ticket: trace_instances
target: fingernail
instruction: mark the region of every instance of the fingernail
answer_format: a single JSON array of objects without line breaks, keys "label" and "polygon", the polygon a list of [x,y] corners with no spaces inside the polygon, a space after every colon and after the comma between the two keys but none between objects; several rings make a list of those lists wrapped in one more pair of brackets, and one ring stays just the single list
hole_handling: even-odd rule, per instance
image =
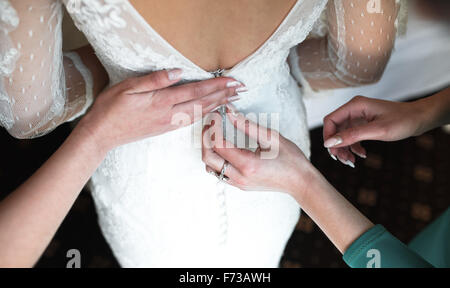
[{"label": "fingernail", "polygon": [[171,81],[178,80],[181,78],[181,74],[183,73],[182,69],[176,68],[174,69],[172,69],[167,71],[169,80]]},{"label": "fingernail", "polygon": [[364,154],[361,154],[353,151],[355,154],[361,158],[365,159],[368,157]]},{"label": "fingernail", "polygon": [[232,82],[228,82],[226,85],[227,88],[235,87],[243,85],[241,82],[237,81],[230,81]]},{"label": "fingernail", "polygon": [[338,157],[338,160],[343,164],[349,166],[353,168],[355,168],[355,167],[354,163],[349,160],[344,161]]},{"label": "fingernail", "polygon": [[326,148],[330,148],[340,144],[343,142],[342,138],[338,137],[333,137],[329,139],[324,142],[324,147]]},{"label": "fingernail", "polygon": [[239,87],[241,88],[237,88],[236,91],[237,93],[246,92],[248,91],[248,88],[246,87]]},{"label": "fingernail", "polygon": [[340,161],[345,165],[352,167],[350,168],[355,168],[355,166],[353,162],[349,160],[345,161]]},{"label": "fingernail", "polygon": [[351,168],[355,168],[355,164],[349,160],[347,160],[346,163],[346,165],[350,166]]},{"label": "fingernail", "polygon": [[336,156],[332,154],[329,148],[327,149],[330,156],[333,160],[337,161],[337,160]]},{"label": "fingernail", "polygon": [[242,98],[239,96],[233,96],[228,98],[228,102],[234,102],[239,100]]}]

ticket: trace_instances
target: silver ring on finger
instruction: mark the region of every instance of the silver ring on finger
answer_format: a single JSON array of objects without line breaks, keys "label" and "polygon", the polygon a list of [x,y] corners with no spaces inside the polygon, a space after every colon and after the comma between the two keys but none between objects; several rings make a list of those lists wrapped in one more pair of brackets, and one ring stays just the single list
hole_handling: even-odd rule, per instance
[{"label": "silver ring on finger", "polygon": [[221,181],[228,181],[229,179],[229,178],[225,176],[226,171],[229,165],[229,162],[225,160],[225,161],[221,170],[220,175],[218,175],[218,179]]}]

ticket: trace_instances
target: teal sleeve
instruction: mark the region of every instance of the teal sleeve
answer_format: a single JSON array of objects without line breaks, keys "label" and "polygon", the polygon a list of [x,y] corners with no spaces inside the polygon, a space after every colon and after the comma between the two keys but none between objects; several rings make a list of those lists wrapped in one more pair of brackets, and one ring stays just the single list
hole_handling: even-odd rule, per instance
[{"label": "teal sleeve", "polygon": [[410,249],[386,230],[382,225],[376,225],[358,238],[357,240],[352,243],[343,256],[344,261],[352,268],[416,268],[433,267],[420,256]]},{"label": "teal sleeve", "polygon": [[409,243],[408,247],[420,255],[435,267],[440,268],[450,268],[450,208],[448,208],[442,215],[420,233]]}]

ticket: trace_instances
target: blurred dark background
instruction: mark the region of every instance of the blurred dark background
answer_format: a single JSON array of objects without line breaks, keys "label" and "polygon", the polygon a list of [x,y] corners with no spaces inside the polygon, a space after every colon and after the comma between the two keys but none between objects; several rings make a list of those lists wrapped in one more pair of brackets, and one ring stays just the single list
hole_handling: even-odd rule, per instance
[{"label": "blurred dark background", "polygon": [[[358,160],[356,170],[331,159],[322,144],[322,128],[311,130],[312,146],[312,161],[334,186],[375,223],[383,224],[390,232],[406,243],[410,240],[428,224],[438,217],[450,204],[450,127],[442,127],[419,137],[393,143],[372,142],[364,144],[368,151],[368,159]],[[119,267],[100,231],[94,206],[89,192],[85,190],[81,194],[36,267],[65,267],[68,260],[65,255],[69,249],[78,249],[82,256],[82,267]],[[59,147],[70,132],[70,127],[65,124],[49,135],[42,138],[31,140],[15,140],[4,130],[0,129],[0,145],[2,153],[2,160],[0,164],[0,199],[4,198],[7,194],[24,181]],[[346,267],[339,253],[304,212],[287,246],[280,267]]]}]

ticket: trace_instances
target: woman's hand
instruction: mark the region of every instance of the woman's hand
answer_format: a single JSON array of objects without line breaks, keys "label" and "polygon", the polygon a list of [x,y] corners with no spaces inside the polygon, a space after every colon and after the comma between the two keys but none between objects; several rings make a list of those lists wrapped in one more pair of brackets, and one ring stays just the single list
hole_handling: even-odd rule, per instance
[{"label": "woman's hand", "polygon": [[367,97],[357,96],[324,118],[324,126],[323,130],[324,146],[329,149],[330,156],[336,160],[336,157],[344,164],[354,167],[355,159],[354,153],[362,158],[366,158],[366,151],[361,145],[360,141],[369,140],[395,141],[418,135],[424,132],[422,117],[424,109],[419,102],[393,102],[368,98]]},{"label": "woman's hand", "polygon": [[195,121],[200,120],[203,115],[222,105],[234,100],[232,97],[236,95],[236,89],[242,87],[241,83],[229,78],[222,77],[173,87],[168,87],[179,82],[182,71],[178,69],[167,71],[158,71],[142,77],[128,79],[114,86],[100,94],[89,112],[81,121],[79,125],[95,139],[95,144],[102,152],[107,151],[117,146],[148,137],[162,134],[175,129],[191,124]]},{"label": "woman's hand", "polygon": [[[203,161],[206,165],[206,170],[211,173],[219,174],[227,162],[227,167],[224,174],[227,183],[243,190],[260,190],[280,191],[288,193],[305,185],[309,170],[312,166],[301,151],[296,145],[285,138],[276,131],[263,127],[247,119],[242,115],[229,110],[228,117],[235,127],[243,132],[251,138],[258,142],[259,148],[255,152],[245,149],[237,148],[232,144],[223,139],[221,119],[219,115],[213,118],[212,125],[206,126],[203,131]],[[263,153],[267,153],[271,157],[265,157]]]}]

